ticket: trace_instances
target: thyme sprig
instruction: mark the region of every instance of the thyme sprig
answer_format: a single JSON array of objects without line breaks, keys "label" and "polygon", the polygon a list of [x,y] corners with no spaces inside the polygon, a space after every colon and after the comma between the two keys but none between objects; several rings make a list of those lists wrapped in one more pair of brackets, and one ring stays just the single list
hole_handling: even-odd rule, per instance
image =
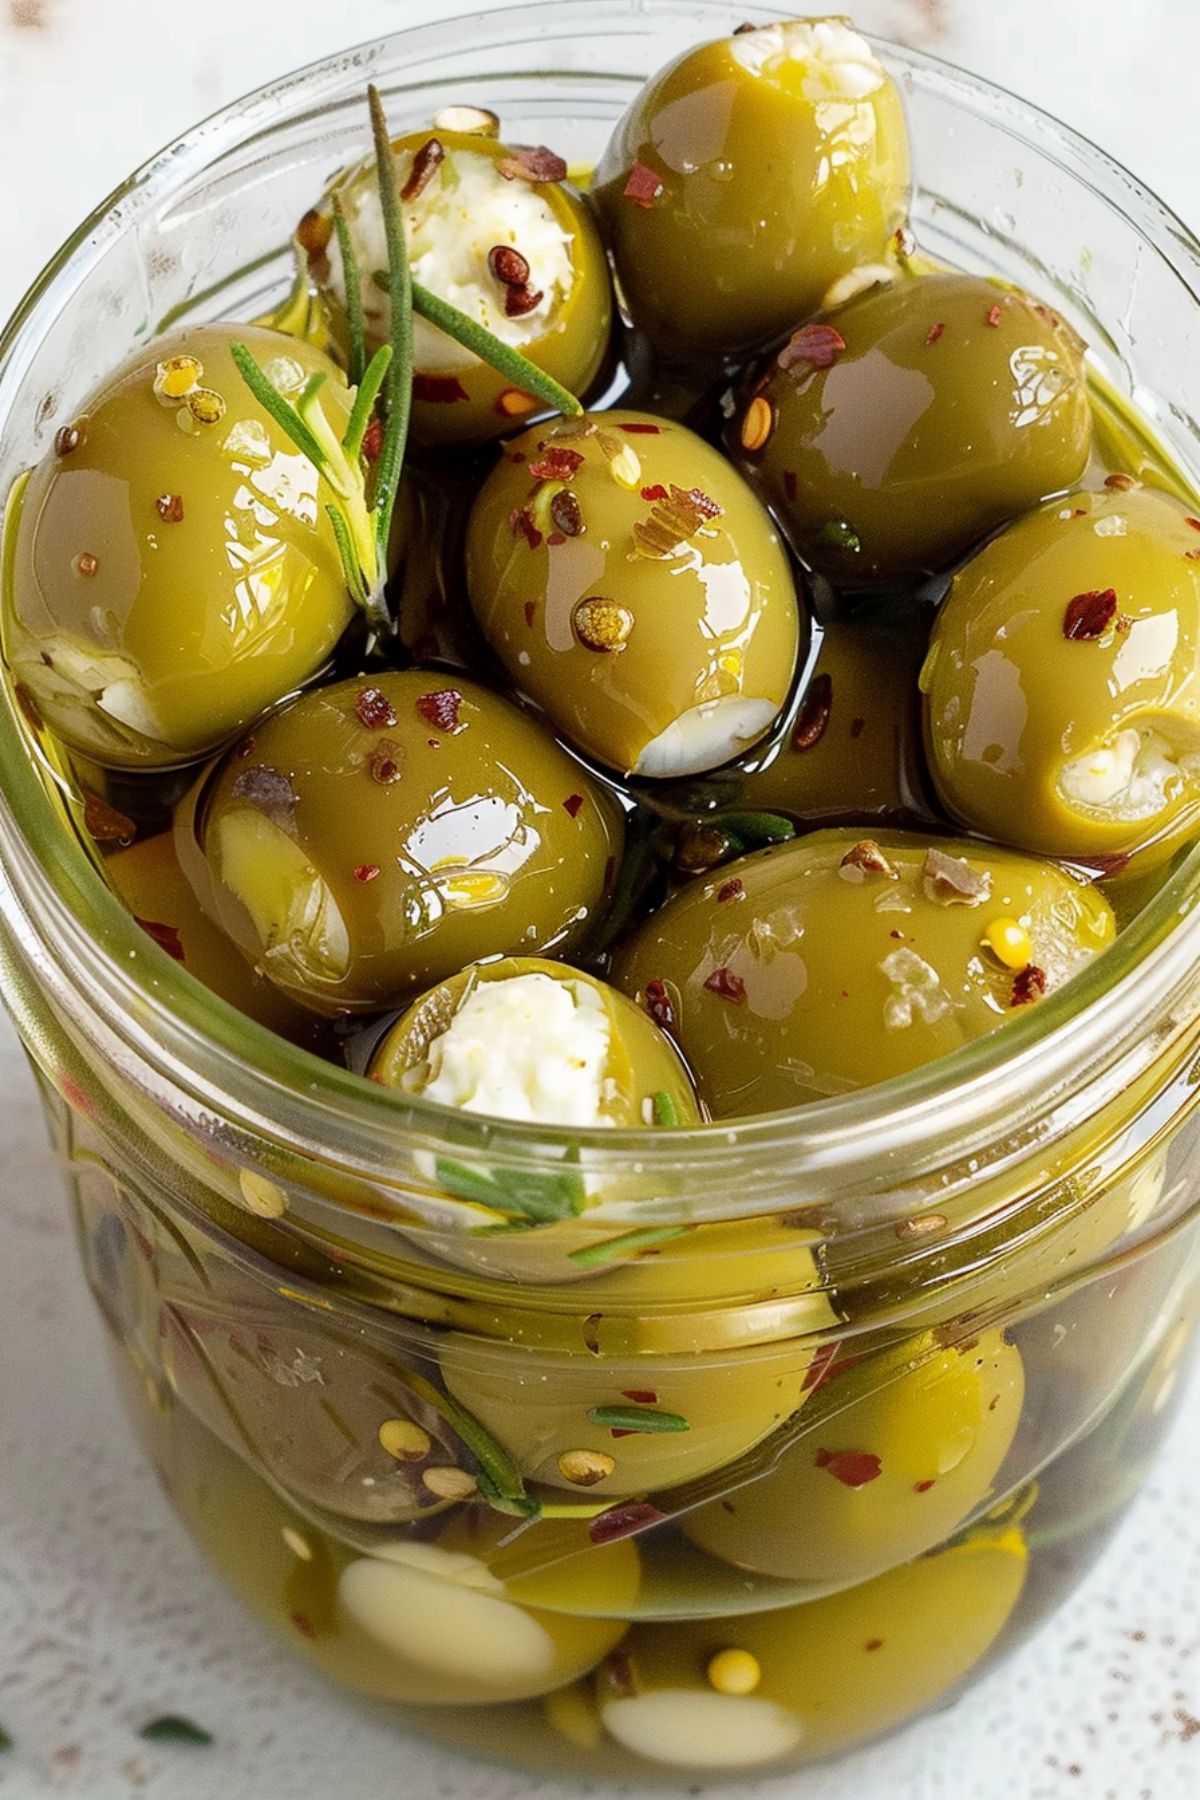
[{"label": "thyme sprig", "polygon": [[359,264],[340,195],[334,191],[332,198],[333,220],[341,257],[345,285],[349,347],[347,374],[351,386],[360,387],[367,362],[365,320]]}]

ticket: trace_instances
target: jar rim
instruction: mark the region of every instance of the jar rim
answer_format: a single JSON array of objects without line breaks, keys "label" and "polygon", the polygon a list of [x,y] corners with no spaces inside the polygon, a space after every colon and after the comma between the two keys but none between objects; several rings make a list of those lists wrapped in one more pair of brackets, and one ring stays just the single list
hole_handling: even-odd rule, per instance
[{"label": "jar rim", "polygon": [[[573,1130],[469,1115],[369,1082],[277,1036],[209,991],[149,940],[89,859],[43,780],[14,707],[0,707],[0,910],[41,976],[62,961],[55,991],[165,1082],[255,1136],[283,1143],[311,1160],[329,1157],[385,1184],[399,1145],[479,1151],[519,1167],[582,1145],[598,1166],[624,1164],[685,1179],[693,1196],[691,1217],[707,1216],[694,1196],[725,1197],[720,1215],[767,1210],[761,1195],[773,1169],[792,1195],[804,1176],[827,1198],[831,1174],[876,1189],[938,1162],[956,1161],[1003,1130],[1035,1129],[1051,1103],[1105,1079],[1126,1083],[1140,1027],[1182,990],[1200,957],[1200,844],[1194,847],[1110,948],[1059,990],[998,1031],[905,1075],[850,1093],[767,1114],[676,1129]],[[376,75],[396,49],[446,51],[465,19],[399,31],[309,65],[216,111],[142,166],[78,227],[30,288],[0,336],[0,412],[33,342],[52,332],[58,312],[111,244],[133,228],[136,218],[227,152],[291,115],[288,109],[340,103]],[[1087,139],[1008,91],[926,53],[871,39],[896,73],[930,83],[962,102],[988,107],[1011,135],[1049,145],[1067,174],[1094,187],[1141,241],[1154,248],[1193,297],[1200,293],[1200,241],[1153,193]],[[596,24],[592,0],[538,0],[469,19],[476,44],[533,43],[550,22]],[[727,0],[606,0],[607,11],[701,26],[728,22]],[[728,1196],[744,1184],[747,1155],[762,1159],[763,1179],[742,1203]],[[736,9],[765,23],[790,16],[779,8],[754,4]]]}]

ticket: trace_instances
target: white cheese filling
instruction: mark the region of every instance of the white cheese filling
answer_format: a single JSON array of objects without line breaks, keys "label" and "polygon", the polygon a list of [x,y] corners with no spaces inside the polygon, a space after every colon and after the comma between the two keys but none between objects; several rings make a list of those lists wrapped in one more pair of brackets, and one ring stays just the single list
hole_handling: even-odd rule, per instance
[{"label": "white cheese filling", "polygon": [[423,1096],[455,1108],[521,1121],[591,1128],[611,1123],[604,1110],[612,1024],[602,995],[587,982],[560,981],[538,971],[495,981],[480,981],[461,1003],[447,1029],[430,1043],[425,1070],[416,1072]]},{"label": "white cheese filling", "polygon": [[732,694],[688,709],[643,747],[632,773],[659,778],[700,773],[728,762],[759,740],[767,731],[780,709],[770,701]]},{"label": "white cheese filling", "polygon": [[781,76],[788,61],[801,66],[804,71],[802,90],[805,98],[814,103],[830,100],[857,101],[875,93],[888,78],[868,42],[843,19],[830,19],[791,21],[741,34],[731,40],[733,57],[752,73],[772,77]]},{"label": "white cheese filling", "polygon": [[1163,811],[1176,797],[1182,784],[1194,782],[1200,774],[1200,758],[1195,754],[1178,756],[1166,739],[1151,729],[1130,727],[1117,733],[1113,739],[1063,763],[1058,774],[1058,793],[1075,810],[1117,820],[1145,820]]},{"label": "white cheese filling", "polygon": [[[419,195],[401,206],[413,279],[508,343],[520,347],[542,336],[574,283],[573,242],[538,185],[519,177],[507,180],[487,153],[449,150]],[[363,306],[374,337],[385,338],[389,327],[388,300],[373,280],[374,271],[387,268],[387,249],[380,203],[373,174],[349,182],[342,198],[362,274]],[[452,371],[477,364],[477,357],[421,318],[414,319],[414,365],[421,372]],[[532,310],[510,318],[505,309],[507,288],[490,272],[488,256],[495,245],[516,249],[529,265],[528,289],[543,296]],[[345,279],[336,235],[328,246],[335,292],[345,301]],[[397,188],[402,191],[411,173],[413,156],[407,151],[395,157]]]}]

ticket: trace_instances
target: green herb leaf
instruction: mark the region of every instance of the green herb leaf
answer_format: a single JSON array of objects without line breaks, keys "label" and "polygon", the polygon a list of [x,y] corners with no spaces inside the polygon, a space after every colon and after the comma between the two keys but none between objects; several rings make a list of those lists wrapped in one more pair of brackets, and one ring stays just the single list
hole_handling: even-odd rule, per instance
[{"label": "green herb leaf", "polygon": [[355,462],[361,454],[362,447],[381,387],[393,359],[393,354],[390,345],[383,345],[376,353],[367,367],[358,385],[353,409],[342,442],[348,459]]},{"label": "green herb leaf", "polygon": [[171,1714],[154,1718],[141,1728],[138,1735],[145,1741],[160,1743],[180,1743],[206,1747],[214,1742],[212,1734],[185,1717]]},{"label": "green herb leaf", "polygon": [[640,1228],[570,1252],[567,1258],[579,1267],[588,1268],[598,1267],[657,1244],[666,1242],[685,1234],[689,1227],[681,1225]]},{"label": "green herb leaf", "polygon": [[652,1097],[652,1114],[655,1125],[666,1128],[677,1127],[679,1123],[679,1114],[675,1101],[668,1091],[658,1091]]},{"label": "green herb leaf", "polygon": [[373,514],[380,566],[386,570],[392,520],[406,451],[412,399],[413,327],[414,296],[406,239],[396,186],[394,161],[383,102],[377,88],[372,84],[368,91],[380,199],[388,253],[389,341],[393,356],[387,370],[384,394],[386,419],[380,454],[376,465]]},{"label": "green herb leaf", "polygon": [[861,552],[861,538],[845,520],[829,519],[817,532],[815,542],[822,546],[845,551],[852,554]]},{"label": "green herb leaf", "polygon": [[794,823],[781,815],[765,812],[741,812],[731,811],[714,815],[714,822],[738,849],[747,850],[792,840],[797,835]]},{"label": "green herb leaf", "polygon": [[313,433],[300,414],[275,387],[244,344],[237,342],[230,345],[230,354],[244,381],[261,406],[271,416],[301,453],[309,458],[319,473],[328,475],[328,459]]},{"label": "green herb leaf", "polygon": [[479,1486],[490,1504],[509,1503],[499,1509],[521,1516],[534,1516],[539,1509],[538,1502],[527,1495],[520,1469],[506,1450],[467,1409],[413,1370],[398,1370],[399,1379],[430,1406],[459,1436],[479,1465]]},{"label": "green herb leaf", "polygon": [[491,1173],[480,1172],[452,1159],[439,1158],[434,1167],[439,1184],[451,1195],[534,1224],[549,1224],[581,1213],[586,1203],[586,1190],[582,1178],[570,1169],[542,1172],[499,1169]]},{"label": "green herb leaf", "polygon": [[592,1423],[618,1430],[654,1434],[690,1431],[690,1422],[681,1415],[653,1408],[634,1405],[628,1406],[599,1406],[588,1410],[587,1416]]},{"label": "green herb leaf", "polygon": [[0,1725],[0,1753],[11,1750],[14,1746],[13,1738]]},{"label": "green herb leaf", "polygon": [[334,534],[347,586],[355,603],[365,609],[369,598],[348,522],[340,506],[330,503],[326,508]]},{"label": "green herb leaf", "polygon": [[585,409],[579,400],[531,361],[466,314],[415,281],[412,285],[412,301],[415,312],[473,353],[520,389],[533,395],[549,408],[569,417],[581,417]]},{"label": "green herb leaf", "polygon": [[341,256],[345,289],[349,344],[348,378],[352,386],[360,389],[366,367],[366,347],[361,268],[346,219],[340,195],[335,192],[332,198],[333,219]]}]

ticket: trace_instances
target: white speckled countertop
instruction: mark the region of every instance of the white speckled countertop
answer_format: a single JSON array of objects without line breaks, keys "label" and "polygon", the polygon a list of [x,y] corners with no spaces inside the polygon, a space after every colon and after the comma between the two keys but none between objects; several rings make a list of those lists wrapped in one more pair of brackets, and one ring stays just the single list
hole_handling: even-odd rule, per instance
[{"label": "white speckled countertop", "polygon": [[[0,1800],[81,1794],[91,1800],[326,1800],[394,1794],[406,1800],[563,1800],[575,1790],[466,1762],[416,1743],[331,1692],[260,1633],[207,1575],[125,1432],[100,1357],[100,1326],[85,1295],[31,1085],[10,1027],[0,1018],[0,1204],[5,1252],[0,1261],[0,1723],[16,1742],[0,1759]],[[1200,1452],[1200,1389],[1195,1391],[1148,1491],[1070,1610],[958,1706],[880,1747],[810,1776],[706,1789],[714,1800],[1147,1800],[1192,1800],[1200,1791],[1200,1515],[1193,1486]],[[162,141],[229,98],[346,41],[457,12],[456,0],[357,0],[352,10],[301,0],[0,0],[0,178],[5,196],[5,254],[0,263],[0,316],[77,219]],[[1200,120],[1193,89],[1200,58],[1200,11],[1191,0],[1144,0],[1139,8],[1065,0],[866,0],[852,9],[860,23],[956,59],[1053,110],[1124,160],[1194,224],[1200,216]],[[207,1750],[143,1745],[137,1726],[166,1711],[187,1712],[216,1734]]]}]

